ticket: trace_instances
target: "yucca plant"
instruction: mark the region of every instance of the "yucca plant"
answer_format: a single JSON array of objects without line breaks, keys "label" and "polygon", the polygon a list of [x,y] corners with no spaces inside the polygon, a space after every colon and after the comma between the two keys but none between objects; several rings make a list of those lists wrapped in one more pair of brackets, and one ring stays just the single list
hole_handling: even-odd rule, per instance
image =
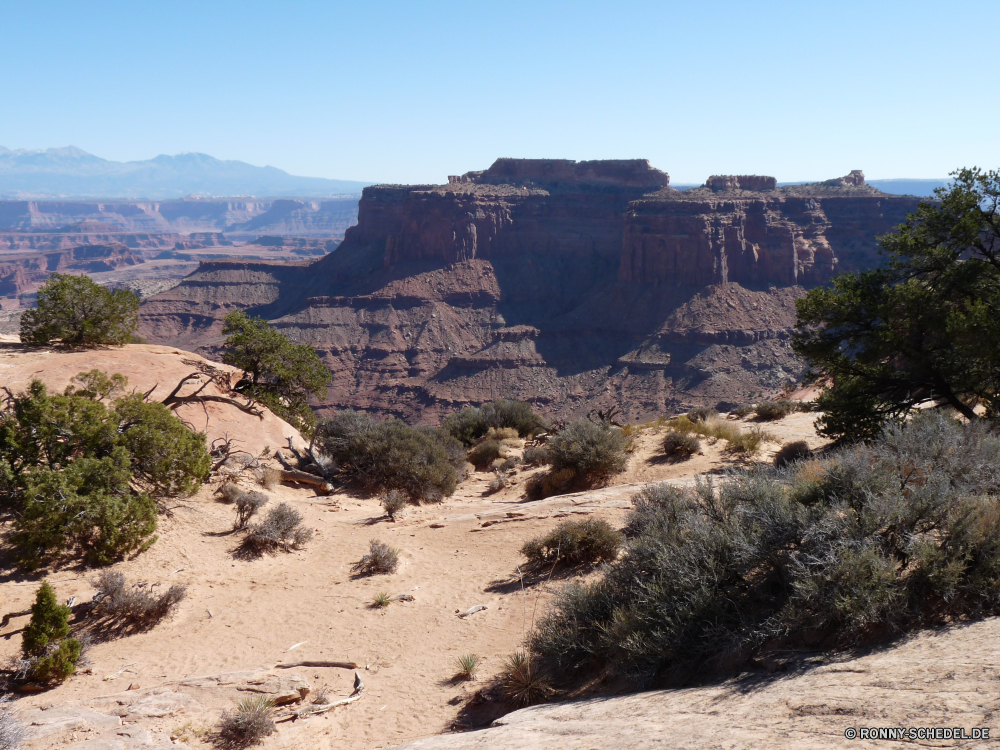
[{"label": "yucca plant", "polygon": [[373,598],[371,602],[371,607],[374,608],[379,609],[387,607],[391,603],[390,595],[386,592],[378,592]]},{"label": "yucca plant", "polygon": [[537,666],[525,651],[517,651],[504,660],[504,671],[501,678],[504,699],[509,703],[519,707],[523,707],[547,701],[555,692],[545,675],[541,673]]},{"label": "yucca plant", "polygon": [[480,657],[474,654],[466,654],[458,658],[456,662],[457,671],[456,676],[461,679],[467,680],[471,680],[475,679],[481,661]]}]

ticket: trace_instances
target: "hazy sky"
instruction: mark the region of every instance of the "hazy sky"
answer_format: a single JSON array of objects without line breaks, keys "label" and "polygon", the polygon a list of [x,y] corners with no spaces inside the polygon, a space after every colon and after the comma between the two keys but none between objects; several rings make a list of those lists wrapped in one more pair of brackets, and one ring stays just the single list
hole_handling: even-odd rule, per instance
[{"label": "hazy sky", "polygon": [[864,0],[721,2],[560,2],[500,0],[493,2],[296,2],[185,2],[31,1],[4,4],[0,53],[0,144],[11,149],[73,145],[107,159],[135,160],[188,151],[278,167],[299,175],[387,182],[442,182],[447,175],[486,167],[498,156],[587,159],[644,157],[671,174],[674,183],[701,182],[711,173],[775,174],[781,181],[824,179],[860,168],[871,178],[943,176],[960,166],[1000,167],[1000,100],[994,91],[1000,2]]}]

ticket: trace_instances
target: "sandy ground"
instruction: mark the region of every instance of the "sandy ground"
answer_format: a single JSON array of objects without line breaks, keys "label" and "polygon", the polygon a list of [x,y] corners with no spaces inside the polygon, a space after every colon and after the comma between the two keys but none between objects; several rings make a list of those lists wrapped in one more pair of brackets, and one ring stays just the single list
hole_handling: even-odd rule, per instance
[{"label": "sandy ground", "polygon": [[[523,500],[523,486],[532,471],[518,471],[512,488],[486,497],[489,472],[473,473],[445,503],[409,508],[395,524],[384,517],[376,499],[342,492],[318,498],[313,491],[285,486],[269,492],[273,502],[287,501],[300,511],[315,535],[303,550],[249,561],[234,558],[233,508],[213,500],[211,484],[161,518],[159,539],[148,552],[114,566],[132,580],[186,585],[187,595],[174,615],[148,632],[92,646],[87,668],[56,689],[19,699],[22,713],[39,707],[102,706],[101,695],[124,705],[130,695],[164,692],[170,682],[194,676],[270,667],[285,660],[353,660],[367,685],[362,699],[320,717],[283,725],[262,747],[371,748],[389,746],[449,730],[462,703],[499,670],[502,659],[515,650],[564,579],[521,588],[517,573],[521,545],[569,516],[594,515],[619,524],[627,511],[631,495],[647,482],[663,480],[687,483],[698,473],[718,471],[734,463],[717,445],[705,445],[703,454],[681,463],[668,463],[657,457],[660,434],[651,429],[638,434],[628,469],[608,488],[532,502]],[[157,383],[162,395],[192,369],[182,361],[200,358],[167,347],[143,346],[72,354],[7,345],[0,346],[0,382],[17,391],[35,376],[61,389],[75,373],[95,367],[128,375],[131,384],[145,390]],[[164,715],[125,719],[168,745],[172,736],[189,747],[207,747],[202,734],[234,700],[230,693],[202,691],[192,703]],[[249,451],[278,447],[293,430],[270,414],[263,422],[226,406],[209,409],[209,436],[238,435]],[[0,557],[0,615],[28,609],[41,576],[25,574]],[[375,537],[401,549],[402,565],[394,575],[355,579],[349,571]],[[27,747],[125,748],[126,744],[81,744],[100,736],[102,729],[84,724],[29,741]],[[61,599],[90,600],[93,572],[67,567],[47,575]],[[353,672],[340,668],[310,668],[297,671],[315,690],[325,685],[339,698],[351,693]],[[783,441],[803,438],[820,445],[812,429],[813,414],[797,414],[767,427]],[[0,632],[0,661],[18,652],[27,616],[15,616]],[[455,659],[469,652],[483,657],[479,682],[455,682]],[[377,592],[411,594],[415,599],[374,611],[368,603]],[[198,406],[183,415],[202,430],[206,414]],[[479,603],[488,608],[464,619],[456,615]]]}]

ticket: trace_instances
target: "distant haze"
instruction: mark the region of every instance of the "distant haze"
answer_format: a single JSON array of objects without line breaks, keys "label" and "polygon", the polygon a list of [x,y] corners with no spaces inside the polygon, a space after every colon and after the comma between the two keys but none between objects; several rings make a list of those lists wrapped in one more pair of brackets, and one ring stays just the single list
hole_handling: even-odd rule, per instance
[{"label": "distant haze", "polygon": [[360,194],[365,182],[294,176],[272,166],[258,167],[239,161],[223,161],[201,153],[186,153],[173,156],[163,155],[144,161],[116,162],[103,159],[71,146],[40,151],[12,151],[0,145],[0,199],[22,199],[59,197],[122,198],[161,200],[196,194],[210,196],[258,196],[317,197]]}]

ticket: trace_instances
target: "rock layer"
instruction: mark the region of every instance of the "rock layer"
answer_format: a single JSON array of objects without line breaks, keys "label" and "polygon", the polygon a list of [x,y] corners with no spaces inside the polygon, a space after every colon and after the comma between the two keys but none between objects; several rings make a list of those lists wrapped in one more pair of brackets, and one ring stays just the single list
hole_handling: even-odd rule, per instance
[{"label": "rock layer", "polygon": [[826,283],[835,273],[877,264],[876,239],[915,210],[919,199],[886,195],[865,185],[859,172],[827,183],[778,189],[772,177],[713,177],[706,186],[686,192],[669,189],[669,177],[644,161],[587,162],[500,159],[488,169],[450,178],[447,185],[366,187],[358,207],[358,225],[347,230],[342,246],[311,266],[207,263],[178,287],[143,304],[143,334],[153,340],[210,351],[221,342],[219,321],[230,308],[243,307],[266,317],[298,340],[313,344],[331,370],[333,384],[319,411],[349,406],[431,422],[461,404],[511,396],[532,401],[545,412],[566,416],[597,406],[620,404],[631,418],[716,400],[749,400],[784,387],[802,372],[787,340],[795,319],[794,301],[810,285]]}]

